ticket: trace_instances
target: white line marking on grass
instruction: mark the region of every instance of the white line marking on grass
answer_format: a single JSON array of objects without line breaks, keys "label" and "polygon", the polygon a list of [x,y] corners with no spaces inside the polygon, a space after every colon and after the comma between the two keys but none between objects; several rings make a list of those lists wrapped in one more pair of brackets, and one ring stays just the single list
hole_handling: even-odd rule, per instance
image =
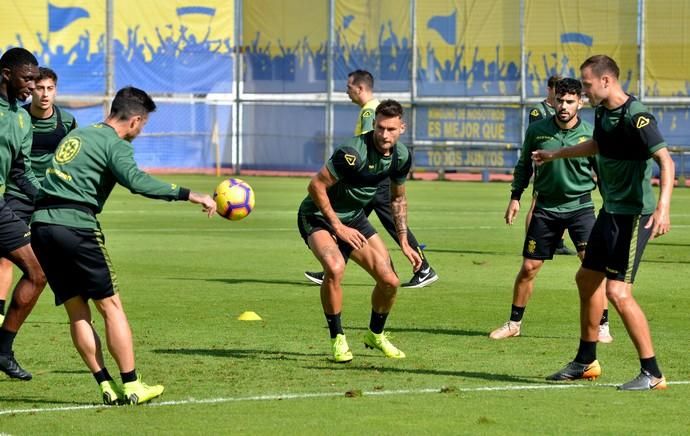
[{"label": "white line marking on grass", "polygon": [[[596,383],[588,384],[545,384],[489,387],[463,388],[433,388],[411,389],[384,391],[362,391],[361,396],[384,396],[418,394],[469,392],[501,392],[535,390],[551,390],[596,387],[615,387],[619,385],[611,383],[606,384]],[[291,400],[318,398],[325,398],[346,397],[346,392],[325,392],[318,393],[272,394],[243,397],[224,397],[204,399],[197,399],[193,398],[182,400],[155,402],[147,404],[146,407],[159,407],[185,405],[210,404],[237,402],[260,401]],[[84,405],[80,406],[68,406],[48,408],[16,409],[0,410],[0,415],[27,414],[100,409],[114,407],[102,405]],[[690,381],[671,381],[668,385],[690,385]]]}]

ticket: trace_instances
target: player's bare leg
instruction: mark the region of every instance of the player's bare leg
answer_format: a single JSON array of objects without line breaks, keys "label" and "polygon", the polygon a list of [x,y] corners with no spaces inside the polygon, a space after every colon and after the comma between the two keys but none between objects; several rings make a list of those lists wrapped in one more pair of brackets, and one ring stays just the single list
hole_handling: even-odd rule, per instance
[{"label": "player's bare leg", "polygon": [[390,342],[390,336],[384,329],[385,323],[395,301],[400,281],[394,270],[389,254],[380,236],[375,235],[368,239],[368,244],[362,248],[352,253],[352,259],[365,269],[376,281],[371,297],[372,307],[369,329],[363,339],[366,347],[380,350],[387,358],[404,358],[405,354]]},{"label": "player's bare leg", "polygon": [[85,363],[91,372],[95,373],[104,368],[104,361],[100,339],[92,324],[91,310],[87,302],[81,296],[76,296],[66,301],[64,305],[70,321],[70,331],[73,343]]},{"label": "player's bare leg", "polygon": [[0,258],[0,327],[4,319],[5,308],[5,304],[13,281],[13,263],[6,258]]},{"label": "player's bare leg", "polygon": [[524,310],[532,294],[534,286],[534,282],[544,262],[543,260],[523,258],[523,262],[514,282],[512,306],[511,311],[511,319],[491,332],[489,337],[493,339],[502,339],[519,336],[521,331],[521,322]]},{"label": "player's bare leg", "polygon": [[324,275],[320,290],[321,303],[328,325],[331,341],[332,360],[337,363],[346,363],[351,361],[353,357],[342,327],[341,319],[342,303],[342,289],[341,285],[344,275],[346,262],[333,236],[328,231],[317,231],[310,235],[308,240],[310,248],[323,267]]},{"label": "player's bare leg", "polygon": [[376,283],[371,295],[372,309],[379,313],[389,313],[395,301],[400,281],[393,267],[388,251],[379,235],[375,235],[368,239],[368,244],[364,247],[353,252],[351,257],[357,263],[375,279]]},{"label": "player's bare leg", "polygon": [[35,305],[46,284],[46,278],[34,253],[29,243],[9,253],[8,258],[22,270],[23,275],[17,283],[14,289],[9,307],[6,311],[5,319],[3,323],[3,329],[17,333]]},{"label": "player's bare leg", "polygon": [[606,287],[606,296],[613,305],[621,317],[631,339],[636,348],[640,358],[649,358],[655,355],[650,331],[647,319],[644,313],[636,301],[632,294],[632,284],[627,283],[615,280],[608,280]]},{"label": "player's bare leg", "polygon": [[135,362],[132,335],[128,320],[122,307],[121,301],[117,293],[111,297],[93,301],[96,307],[104,319],[106,335],[106,342],[110,353],[113,357],[122,373],[133,371],[135,367]]},{"label": "player's bare leg", "polygon": [[580,300],[580,317],[581,339],[590,342],[598,342],[599,322],[605,306],[605,297],[603,284],[605,280],[605,274],[600,272],[581,267],[576,274],[576,279]]}]

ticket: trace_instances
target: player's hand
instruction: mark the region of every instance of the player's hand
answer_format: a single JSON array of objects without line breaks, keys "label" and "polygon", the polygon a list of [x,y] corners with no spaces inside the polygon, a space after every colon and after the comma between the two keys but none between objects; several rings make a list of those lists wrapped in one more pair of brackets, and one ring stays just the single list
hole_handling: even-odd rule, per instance
[{"label": "player's hand", "polygon": [[670,218],[668,208],[657,208],[650,218],[648,222],[645,226],[645,230],[646,229],[652,228],[651,239],[661,236],[669,232],[671,227]]},{"label": "player's hand", "polygon": [[406,243],[405,246],[401,246],[403,253],[411,263],[413,267],[413,272],[417,272],[421,267],[423,262],[421,257],[418,252],[411,247]]},{"label": "player's hand", "polygon": [[190,192],[189,201],[196,204],[201,204],[203,212],[205,212],[209,218],[215,215],[217,207],[216,202],[210,196],[206,194],[202,194],[194,192]]},{"label": "player's hand", "polygon": [[554,159],[553,154],[554,153],[546,150],[535,150],[534,152],[533,150],[531,157],[534,162],[538,165],[541,165]]},{"label": "player's hand", "polygon": [[518,213],[520,208],[520,204],[518,200],[511,199],[508,206],[506,211],[504,217],[506,224],[511,225],[513,224],[514,220]]},{"label": "player's hand", "polygon": [[337,237],[341,240],[345,241],[356,250],[361,248],[365,246],[368,242],[366,238],[357,230],[348,226],[342,225],[335,230]]}]

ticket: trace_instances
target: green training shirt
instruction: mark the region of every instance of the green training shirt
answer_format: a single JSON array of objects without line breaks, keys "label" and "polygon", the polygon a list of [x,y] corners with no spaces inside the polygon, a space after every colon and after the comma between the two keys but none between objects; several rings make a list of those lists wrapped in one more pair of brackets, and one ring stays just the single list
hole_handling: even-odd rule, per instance
[{"label": "green training shirt", "polygon": [[549,117],[555,115],[555,108],[547,104],[545,99],[537,105],[533,107],[529,110],[529,125],[535,122]]},{"label": "green training shirt", "polygon": [[[400,185],[404,184],[411,165],[411,156],[406,146],[398,142],[389,156],[384,156],[375,148],[373,132],[351,138],[344,144],[337,148],[326,164],[327,169],[338,181],[327,190],[330,202],[339,219],[346,224],[352,220],[374,197],[379,183],[386,178],[390,178],[395,184]],[[300,205],[299,211],[301,215],[323,215],[310,196],[307,196]]]},{"label": "green training shirt", "polygon": [[[555,212],[568,212],[594,206],[590,197],[586,196],[596,187],[592,174],[593,158],[570,158],[551,161],[537,167],[534,183],[534,188],[537,199],[536,207]],[[553,116],[546,119],[530,124],[526,132],[521,154],[513,173],[512,192],[511,198],[519,200],[522,193],[527,187],[533,172],[533,167],[531,157],[532,151],[540,149],[549,150],[554,150],[579,144],[591,138],[593,129],[590,123],[580,119],[573,128],[564,130],[559,127]]]},{"label": "green training shirt", "polygon": [[[54,110],[51,116],[43,119],[34,117],[30,112],[26,104],[24,108],[29,114],[31,119],[32,133],[32,144],[30,156],[32,171],[40,186],[45,176],[45,171],[51,164],[53,153],[47,150],[39,151],[36,146],[36,135],[47,135],[57,131],[58,110],[60,115],[63,132],[68,133],[77,127],[75,118],[72,114],[57,106],[53,106]],[[11,179],[7,181],[5,193],[28,201],[28,198]],[[57,147],[57,142],[53,144],[53,147]]]},{"label": "green training shirt", "polygon": [[[74,130],[63,139],[57,149],[37,197],[37,209],[32,216],[32,222],[42,222],[80,228],[98,228],[98,223],[94,215],[101,212],[106,201],[116,183],[128,189],[133,193],[156,199],[168,200],[188,200],[190,190],[162,182],[139,169],[134,159],[133,147],[131,143],[120,138],[113,128],[104,123],[99,123],[88,127]],[[69,206],[74,204],[90,208],[93,213]],[[46,210],[45,205],[51,205]]]},{"label": "green training shirt", "polygon": [[37,191],[39,185],[31,169],[30,153],[32,140],[30,117],[26,111],[15,103],[11,104],[5,99],[0,96],[0,188],[11,180],[27,195],[33,199]]},{"label": "green training shirt", "polygon": [[380,103],[378,99],[372,99],[363,106],[361,107],[356,125],[355,124],[354,136],[358,136],[373,130],[374,123],[375,117],[375,111]]},{"label": "green training shirt", "polygon": [[652,214],[656,208],[656,202],[651,183],[653,162],[652,154],[667,146],[658,128],[655,118],[642,103],[630,95],[625,104],[618,108],[610,110],[602,106],[598,107],[595,112],[595,123],[594,138],[597,142],[599,150],[597,157],[598,172],[600,179],[600,187],[604,203],[604,208],[608,213],[625,214]]}]

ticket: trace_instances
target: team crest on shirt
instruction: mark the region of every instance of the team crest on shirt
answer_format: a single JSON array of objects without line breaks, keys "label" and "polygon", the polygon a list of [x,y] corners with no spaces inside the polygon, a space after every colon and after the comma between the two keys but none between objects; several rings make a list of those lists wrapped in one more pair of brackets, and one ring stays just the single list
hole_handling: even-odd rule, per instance
[{"label": "team crest on shirt", "polygon": [[81,142],[80,138],[76,137],[71,137],[60,144],[55,153],[54,158],[56,162],[60,164],[64,164],[69,162],[74,159],[79,152],[81,147]]},{"label": "team crest on shirt", "polygon": [[357,157],[354,155],[349,154],[345,154],[344,157],[348,165],[353,166],[355,166],[356,161]]},{"label": "team crest on shirt", "polygon": [[640,129],[650,124],[650,119],[646,117],[642,116],[641,116],[637,119],[636,126],[639,130]]},{"label": "team crest on shirt", "polygon": [[528,242],[527,249],[528,253],[533,254],[536,250],[536,241],[532,239],[531,238]]}]

